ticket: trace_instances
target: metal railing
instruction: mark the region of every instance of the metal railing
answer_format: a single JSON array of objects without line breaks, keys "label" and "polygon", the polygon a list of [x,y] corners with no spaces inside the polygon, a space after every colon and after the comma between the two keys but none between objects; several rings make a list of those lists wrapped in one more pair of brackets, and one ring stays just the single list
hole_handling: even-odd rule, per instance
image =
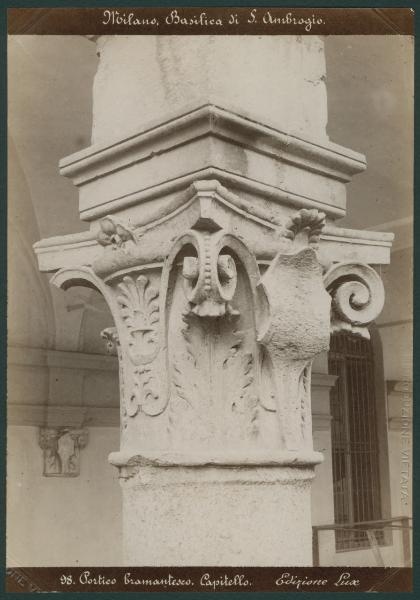
[{"label": "metal railing", "polygon": [[411,550],[410,531],[413,526],[409,523],[412,521],[411,517],[402,516],[386,519],[371,521],[363,521],[355,523],[338,523],[313,526],[313,566],[320,566],[320,531],[352,531],[357,532],[364,531],[369,542],[369,546],[374,554],[377,566],[385,566],[379,545],[377,539],[376,532],[386,530],[400,530],[402,537],[403,564],[407,567],[411,567]]}]

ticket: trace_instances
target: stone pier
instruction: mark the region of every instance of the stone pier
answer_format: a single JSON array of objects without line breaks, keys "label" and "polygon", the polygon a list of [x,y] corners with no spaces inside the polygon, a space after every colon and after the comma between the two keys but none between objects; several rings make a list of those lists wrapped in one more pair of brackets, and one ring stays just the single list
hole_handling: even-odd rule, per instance
[{"label": "stone pier", "polygon": [[143,36],[98,37],[99,66],[94,83],[92,146],[61,160],[60,171],[78,187],[80,218],[90,223],[90,231],[42,240],[35,245],[41,271],[53,272],[52,283],[64,289],[80,285],[97,289],[106,299],[116,326],[101,333],[110,350],[118,353],[120,372],[121,444],[108,458],[119,470],[123,496],[125,563],[129,565],[233,565],[264,566],[311,565],[312,559],[310,489],[316,466],[323,457],[313,449],[311,411],[311,369],[313,360],[328,349],[330,333],[345,328],[363,336],[382,308],[385,293],[376,266],[388,263],[392,234],[337,228],[335,221],[346,214],[346,184],[367,166],[364,156],[331,142],[326,134],[327,104],[323,42],[315,36]]}]

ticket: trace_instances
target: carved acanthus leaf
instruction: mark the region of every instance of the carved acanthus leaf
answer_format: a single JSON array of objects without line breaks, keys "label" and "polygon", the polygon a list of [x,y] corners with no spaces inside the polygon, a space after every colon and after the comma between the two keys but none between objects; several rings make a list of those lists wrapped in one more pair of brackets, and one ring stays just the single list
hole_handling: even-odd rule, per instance
[{"label": "carved acanthus leaf", "polygon": [[[132,400],[132,405],[131,410],[127,410],[129,416],[136,414],[139,408],[146,414],[150,416],[156,416],[162,413],[166,406],[167,402],[166,397],[162,394],[160,385],[152,365],[142,365],[136,369],[135,376],[134,397]],[[134,410],[133,414],[130,413]]]},{"label": "carved acanthus leaf", "polygon": [[383,308],[385,295],[382,280],[373,268],[365,264],[346,262],[333,265],[324,276],[325,287],[332,297],[332,304],[331,327],[332,332],[343,330],[348,330],[363,336],[369,338],[368,325],[377,318]]},{"label": "carved acanthus leaf", "polygon": [[183,361],[179,358],[174,363],[174,369],[172,380],[178,396],[192,409],[199,410],[199,398],[203,398],[203,394],[208,393],[208,387],[207,380],[209,364],[205,359],[203,340],[192,332],[192,327],[198,327],[199,323],[198,316],[194,313],[190,314],[187,310],[182,314],[182,320],[184,325],[181,331],[185,344],[186,353]]},{"label": "carved acanthus leaf", "polygon": [[147,277],[140,275],[135,279],[131,276],[125,276],[122,282],[117,285],[120,293],[117,297],[117,302],[120,308],[121,315],[127,327],[129,334],[128,344],[130,357],[133,363],[138,365],[150,362],[155,358],[159,348],[158,340],[159,306],[158,299],[159,291],[151,285]]},{"label": "carved acanthus leaf", "polygon": [[234,412],[244,413],[247,409],[246,402],[250,389],[252,383],[254,379],[253,364],[253,358],[252,354],[244,354],[239,351],[241,341],[238,345],[233,347],[223,364],[224,374],[224,379],[226,383],[226,397],[229,401]]},{"label": "carved acanthus leaf", "polygon": [[[159,331],[160,310],[159,305],[159,291],[150,282],[149,278],[142,274],[138,276],[125,275],[117,287],[116,302],[126,329],[120,332],[120,342],[125,348],[131,363],[132,374],[130,391],[125,393],[125,412],[130,417],[135,416],[139,410],[150,416],[159,415],[167,405],[167,394],[162,391],[165,387],[161,382],[162,372],[158,376],[157,372],[161,365]],[[104,332],[108,337],[110,332]]]},{"label": "carved acanthus leaf", "polygon": [[310,362],[305,365],[300,375],[299,382],[300,403],[301,421],[301,435],[303,441],[310,442],[312,434],[311,427],[311,404],[310,399],[311,389],[311,373],[312,363]]},{"label": "carved acanthus leaf", "polygon": [[[251,390],[254,379],[254,364],[253,355],[243,351],[244,333],[237,330],[237,317],[233,316],[211,321],[204,325],[202,319],[193,313],[185,313],[183,317],[184,325],[182,332],[185,343],[185,352],[179,354],[173,364],[172,382],[175,396],[183,402],[183,410],[195,415],[197,426],[201,428],[203,423],[208,430],[220,433],[220,427],[217,423],[221,419],[223,424],[236,413],[249,421],[249,426],[252,427],[256,399],[251,397]],[[171,423],[181,416],[175,414],[175,404],[171,402]]]}]

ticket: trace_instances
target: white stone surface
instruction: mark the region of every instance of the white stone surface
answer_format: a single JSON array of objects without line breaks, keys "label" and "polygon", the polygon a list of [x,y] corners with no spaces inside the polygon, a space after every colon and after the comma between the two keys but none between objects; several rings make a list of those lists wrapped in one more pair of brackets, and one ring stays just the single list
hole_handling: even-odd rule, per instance
[{"label": "white stone surface", "polygon": [[162,118],[168,111],[184,109],[185,105],[210,103],[235,106],[242,112],[259,115],[264,122],[273,122],[289,132],[301,133],[320,139],[326,139],[327,108],[325,82],[325,61],[322,40],[315,36],[146,36],[102,36],[97,42],[100,59],[93,90],[94,114],[92,139],[93,143],[117,139],[140,131],[148,121]]},{"label": "white stone surface", "polygon": [[42,477],[43,455],[38,443],[38,427],[12,426],[8,429],[7,560],[8,567],[32,566],[37,567],[66,566],[110,566],[122,564],[122,518],[121,495],[117,480],[117,473],[102,459],[118,442],[118,428],[100,427],[89,430],[90,442],[82,451],[79,476],[67,478]]},{"label": "white stone surface", "polygon": [[310,486],[313,470],[286,468],[219,469],[215,468],[154,468],[142,467],[139,472],[122,483],[124,498],[124,522],[125,564],[223,566],[307,566],[312,564],[312,543],[310,505]]},{"label": "white stone surface", "polygon": [[[192,227],[204,214],[211,215],[225,231],[234,234],[239,231],[247,238],[249,247],[255,254],[259,264],[268,264],[277,252],[282,223],[286,223],[287,215],[292,214],[290,207],[281,203],[279,198],[274,202],[260,201],[250,193],[238,195],[230,192],[216,180],[198,180],[183,191],[164,195],[122,211],[122,217],[113,217],[117,222],[138,228],[136,245],[129,250],[136,253],[132,255],[132,264],[147,264],[161,267],[170,250],[172,241],[176,234],[181,235],[188,227]],[[329,224],[321,233],[320,258],[322,265],[328,265],[334,260],[359,262],[364,261],[377,265],[388,264],[393,233],[343,229]],[[99,265],[102,250],[97,238],[97,224],[90,232],[50,238],[37,242],[34,246],[41,270],[54,271],[65,267],[90,266],[95,263]],[[126,263],[126,252],[122,252],[114,252],[114,269],[117,265],[119,254]]]}]

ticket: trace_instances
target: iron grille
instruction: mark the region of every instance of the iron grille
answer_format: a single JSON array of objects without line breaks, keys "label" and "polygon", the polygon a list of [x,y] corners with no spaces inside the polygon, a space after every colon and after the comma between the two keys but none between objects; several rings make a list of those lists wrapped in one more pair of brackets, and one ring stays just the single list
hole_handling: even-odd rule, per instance
[{"label": "iron grille", "polygon": [[[331,393],[333,482],[335,522],[356,524],[362,521],[373,521],[382,519],[380,496],[379,455],[374,377],[374,357],[370,340],[343,332],[332,335],[329,356],[329,372],[338,376],[337,383]],[[337,530],[335,539],[337,552],[369,546],[369,540],[365,531],[359,530]],[[384,544],[383,532],[376,531],[377,544]]]}]

